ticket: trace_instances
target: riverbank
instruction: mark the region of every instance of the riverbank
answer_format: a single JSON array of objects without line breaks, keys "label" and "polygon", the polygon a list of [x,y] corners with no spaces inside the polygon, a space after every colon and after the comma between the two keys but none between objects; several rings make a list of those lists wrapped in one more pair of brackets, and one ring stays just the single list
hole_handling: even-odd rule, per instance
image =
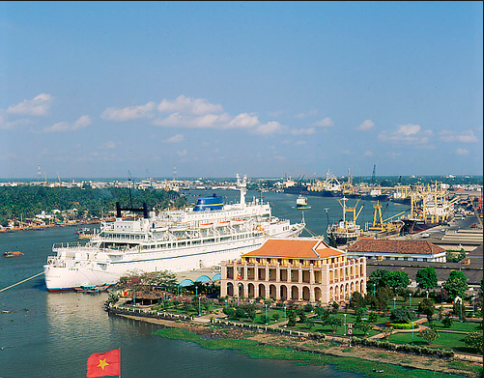
[{"label": "riverbank", "polygon": [[389,377],[404,376],[408,378],[443,377],[474,377],[482,375],[482,363],[446,360],[358,346],[352,346],[336,338],[328,337],[324,340],[312,340],[302,337],[269,334],[255,330],[239,329],[232,327],[225,327],[208,322],[200,323],[161,319],[122,314],[112,314],[126,318],[158,325],[164,327],[155,333],[159,336],[193,342],[197,343],[206,349],[231,349],[247,355],[253,358],[265,358],[290,360],[300,364],[335,365],[339,370],[352,372],[372,377]]},{"label": "riverbank", "polygon": [[[37,225],[35,224],[23,226],[5,227],[0,226],[0,233],[8,233],[24,231],[41,231],[54,228],[61,227],[79,226],[84,225],[99,224],[102,220],[96,219],[91,220],[84,220],[70,221],[66,223],[54,224],[49,224]],[[103,219],[102,221],[112,221],[114,219],[110,218],[111,219]]]}]

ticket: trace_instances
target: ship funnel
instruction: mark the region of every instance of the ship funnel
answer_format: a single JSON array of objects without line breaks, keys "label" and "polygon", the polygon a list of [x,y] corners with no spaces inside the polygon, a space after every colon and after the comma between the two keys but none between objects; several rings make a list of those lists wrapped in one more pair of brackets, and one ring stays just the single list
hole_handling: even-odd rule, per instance
[{"label": "ship funnel", "polygon": [[119,202],[116,202],[116,217],[118,218],[122,218],[121,209],[121,207]]}]

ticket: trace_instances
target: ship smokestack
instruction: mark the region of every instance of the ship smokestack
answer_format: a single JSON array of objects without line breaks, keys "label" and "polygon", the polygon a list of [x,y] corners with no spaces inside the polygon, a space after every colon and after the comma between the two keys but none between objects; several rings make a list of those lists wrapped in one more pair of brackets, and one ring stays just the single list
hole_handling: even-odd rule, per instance
[{"label": "ship smokestack", "polygon": [[116,217],[118,218],[122,218],[120,203],[118,202],[116,202]]}]

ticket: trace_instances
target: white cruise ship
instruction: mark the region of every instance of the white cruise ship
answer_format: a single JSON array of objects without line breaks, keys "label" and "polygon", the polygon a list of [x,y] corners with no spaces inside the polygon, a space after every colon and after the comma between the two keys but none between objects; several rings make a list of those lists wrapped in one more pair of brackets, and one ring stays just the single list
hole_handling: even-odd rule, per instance
[{"label": "white cruise ship", "polygon": [[246,176],[242,181],[237,175],[237,187],[240,191],[240,203],[232,205],[224,205],[221,197],[209,197],[199,198],[194,208],[184,210],[166,211],[159,214],[149,214],[145,205],[142,218],[131,220],[122,219],[121,208],[117,205],[117,215],[115,221],[101,224],[101,231],[85,245],[53,245],[54,255],[48,257],[44,270],[46,286],[49,291],[68,290],[114,284],[122,276],[132,272],[170,271],[175,272],[191,270],[218,265],[221,261],[235,259],[260,247],[268,237],[297,237],[304,229],[305,223],[290,224],[289,220],[281,220],[271,215],[270,204],[263,203],[262,199],[254,199],[250,202],[246,202]]}]

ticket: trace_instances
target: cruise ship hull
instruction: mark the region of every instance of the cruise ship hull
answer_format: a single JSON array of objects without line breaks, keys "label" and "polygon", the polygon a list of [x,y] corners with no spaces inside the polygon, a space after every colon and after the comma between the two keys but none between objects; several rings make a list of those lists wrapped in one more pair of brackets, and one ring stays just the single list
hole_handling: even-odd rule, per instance
[{"label": "cruise ship hull", "polygon": [[[78,261],[71,266],[58,266],[54,264],[48,264],[44,266],[46,288],[50,291],[62,291],[104,285],[114,285],[121,276],[131,273],[138,272],[168,271],[173,272],[192,270],[218,265],[222,261],[240,258],[241,255],[258,249],[267,238],[262,232],[254,237],[243,240],[212,244],[188,248],[148,252],[142,252],[118,254],[97,250],[87,247],[78,249]],[[304,229],[304,225],[299,225],[286,232],[274,235],[273,237],[298,237]]]}]

